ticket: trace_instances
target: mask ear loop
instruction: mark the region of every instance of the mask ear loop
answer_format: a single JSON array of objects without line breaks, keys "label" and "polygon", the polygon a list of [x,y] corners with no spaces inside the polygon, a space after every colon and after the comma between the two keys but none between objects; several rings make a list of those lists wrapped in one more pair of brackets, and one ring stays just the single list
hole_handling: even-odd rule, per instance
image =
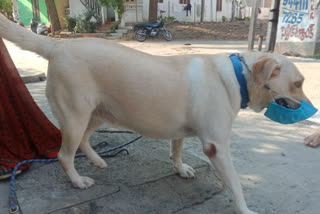
[{"label": "mask ear loop", "polygon": [[[272,92],[278,93],[277,92],[271,89],[269,85],[265,84],[267,85],[264,85],[264,88],[268,90],[269,90],[270,94],[274,102],[275,102],[275,98],[271,93]],[[291,100],[295,102],[296,103],[301,105],[301,102],[298,101],[285,95],[280,95],[282,96],[278,98],[280,98],[283,97]]]},{"label": "mask ear loop", "polygon": [[267,89],[274,103],[275,102],[276,102],[274,97],[271,92],[273,91],[274,93],[275,91],[272,90],[269,85],[265,84],[267,85],[264,85],[264,89],[265,87],[266,91]]}]

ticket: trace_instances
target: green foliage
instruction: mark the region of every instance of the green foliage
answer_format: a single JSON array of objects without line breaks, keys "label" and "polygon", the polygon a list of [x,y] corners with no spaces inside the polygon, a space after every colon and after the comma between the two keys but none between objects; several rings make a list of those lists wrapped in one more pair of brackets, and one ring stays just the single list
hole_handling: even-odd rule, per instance
[{"label": "green foliage", "polygon": [[241,21],[245,20],[250,21],[250,16],[247,16],[243,18],[239,17],[234,17],[234,21]]},{"label": "green foliage", "polygon": [[320,59],[320,52],[319,52],[315,54],[314,53],[313,58],[318,59]]},{"label": "green foliage", "polygon": [[118,17],[120,21],[123,13],[124,13],[125,9],[123,4],[123,0],[99,0],[100,5],[101,5],[105,7],[111,7],[115,10],[114,11],[118,13]]},{"label": "green foliage", "polygon": [[223,16],[222,17],[222,22],[226,22],[227,21],[227,17]]},{"label": "green foliage", "polygon": [[115,32],[116,28],[117,30],[120,24],[120,21],[117,21],[113,22],[113,24],[112,28]]},{"label": "green foliage", "polygon": [[0,0],[0,11],[4,13],[5,12],[10,14],[11,16],[12,10],[12,4],[11,0]]},{"label": "green foliage", "polygon": [[92,18],[94,14],[95,13],[91,10],[87,10],[84,14],[77,17],[76,20],[76,24],[74,28],[73,27],[73,31],[81,33],[92,33],[96,32],[96,29],[98,25],[96,22],[92,22],[90,21]]},{"label": "green foliage", "polygon": [[112,28],[113,29],[108,30],[107,33],[115,33],[116,31],[116,30]]},{"label": "green foliage", "polygon": [[75,27],[76,27],[77,21],[77,19],[73,17],[66,17],[65,20],[66,25],[69,32],[73,32]]},{"label": "green foliage", "polygon": [[172,16],[167,16],[169,17],[164,17],[160,19],[166,23],[170,23],[174,22],[176,18]]}]

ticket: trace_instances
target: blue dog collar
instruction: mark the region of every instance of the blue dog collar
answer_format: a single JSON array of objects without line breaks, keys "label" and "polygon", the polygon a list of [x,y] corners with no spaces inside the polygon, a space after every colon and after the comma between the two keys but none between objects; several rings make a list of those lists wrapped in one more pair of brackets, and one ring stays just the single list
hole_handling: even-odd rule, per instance
[{"label": "blue dog collar", "polygon": [[229,57],[232,62],[234,69],[235,74],[237,79],[240,86],[241,102],[241,108],[244,109],[248,106],[249,98],[249,97],[246,80],[243,74],[243,68],[242,63],[241,61],[243,60],[241,56],[238,54],[233,54],[229,56]]}]

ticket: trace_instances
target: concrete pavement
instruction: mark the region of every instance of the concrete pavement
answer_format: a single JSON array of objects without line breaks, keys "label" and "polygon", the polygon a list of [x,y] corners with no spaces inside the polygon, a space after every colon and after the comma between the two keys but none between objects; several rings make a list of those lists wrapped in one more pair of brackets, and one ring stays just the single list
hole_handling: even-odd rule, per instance
[{"label": "concrete pavement", "polygon": [[[222,188],[221,182],[217,177],[214,169],[210,167],[202,151],[199,140],[195,138],[186,138],[183,161],[196,169],[197,173],[196,179],[185,180],[179,177],[173,172],[169,158],[169,141],[145,138],[128,147],[129,155],[122,154],[116,157],[105,159],[109,166],[105,169],[99,169],[92,167],[85,157],[76,160],[76,167],[81,174],[92,177],[96,180],[96,185],[86,190],[80,190],[72,188],[59,163],[41,164],[33,164],[31,169],[19,176],[16,183],[17,196],[22,210],[24,214],[43,213],[62,214],[103,213],[114,213],[119,214],[130,213],[164,213],[191,214],[195,213],[208,214],[234,214],[234,209],[230,194]],[[320,148],[314,149],[307,147],[302,144],[304,137],[314,132],[320,125],[316,123],[317,117],[312,121],[306,121],[293,125],[280,125],[270,121],[261,114],[256,114],[249,110],[242,110],[234,123],[231,139],[231,150],[234,163],[242,184],[245,197],[249,207],[260,214],[318,214],[320,209],[319,199],[320,195]],[[120,42],[127,46],[158,55],[167,55],[200,53],[241,52],[246,50],[246,42],[235,42],[175,41],[170,43],[164,42]],[[316,106],[320,109],[320,65],[319,61],[297,58],[291,58],[307,78],[303,89]],[[34,74],[46,71],[47,62],[33,54],[19,50],[10,43],[6,42],[10,52],[17,66],[22,74]],[[109,134],[96,132],[90,139],[91,143],[99,150],[115,146],[134,138],[136,134]],[[56,124],[48,106],[44,92],[45,82],[27,84],[29,90],[44,113]],[[3,180],[0,184],[0,214],[8,213],[7,201],[9,182]]]}]

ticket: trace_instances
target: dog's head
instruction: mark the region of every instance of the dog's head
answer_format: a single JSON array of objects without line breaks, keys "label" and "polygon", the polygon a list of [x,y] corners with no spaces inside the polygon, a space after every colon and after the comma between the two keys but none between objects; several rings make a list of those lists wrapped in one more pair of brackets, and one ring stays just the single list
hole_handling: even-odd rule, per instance
[{"label": "dog's head", "polygon": [[300,102],[304,100],[310,103],[309,99],[305,95],[303,91],[303,86],[304,78],[295,65],[285,57],[278,55],[275,56],[278,58],[263,57],[254,63],[252,67],[252,84],[249,88],[249,94],[250,98],[249,107],[255,111],[258,112],[267,107],[272,101],[276,101],[278,104],[294,109],[298,108],[299,104],[288,98],[288,97]]}]

